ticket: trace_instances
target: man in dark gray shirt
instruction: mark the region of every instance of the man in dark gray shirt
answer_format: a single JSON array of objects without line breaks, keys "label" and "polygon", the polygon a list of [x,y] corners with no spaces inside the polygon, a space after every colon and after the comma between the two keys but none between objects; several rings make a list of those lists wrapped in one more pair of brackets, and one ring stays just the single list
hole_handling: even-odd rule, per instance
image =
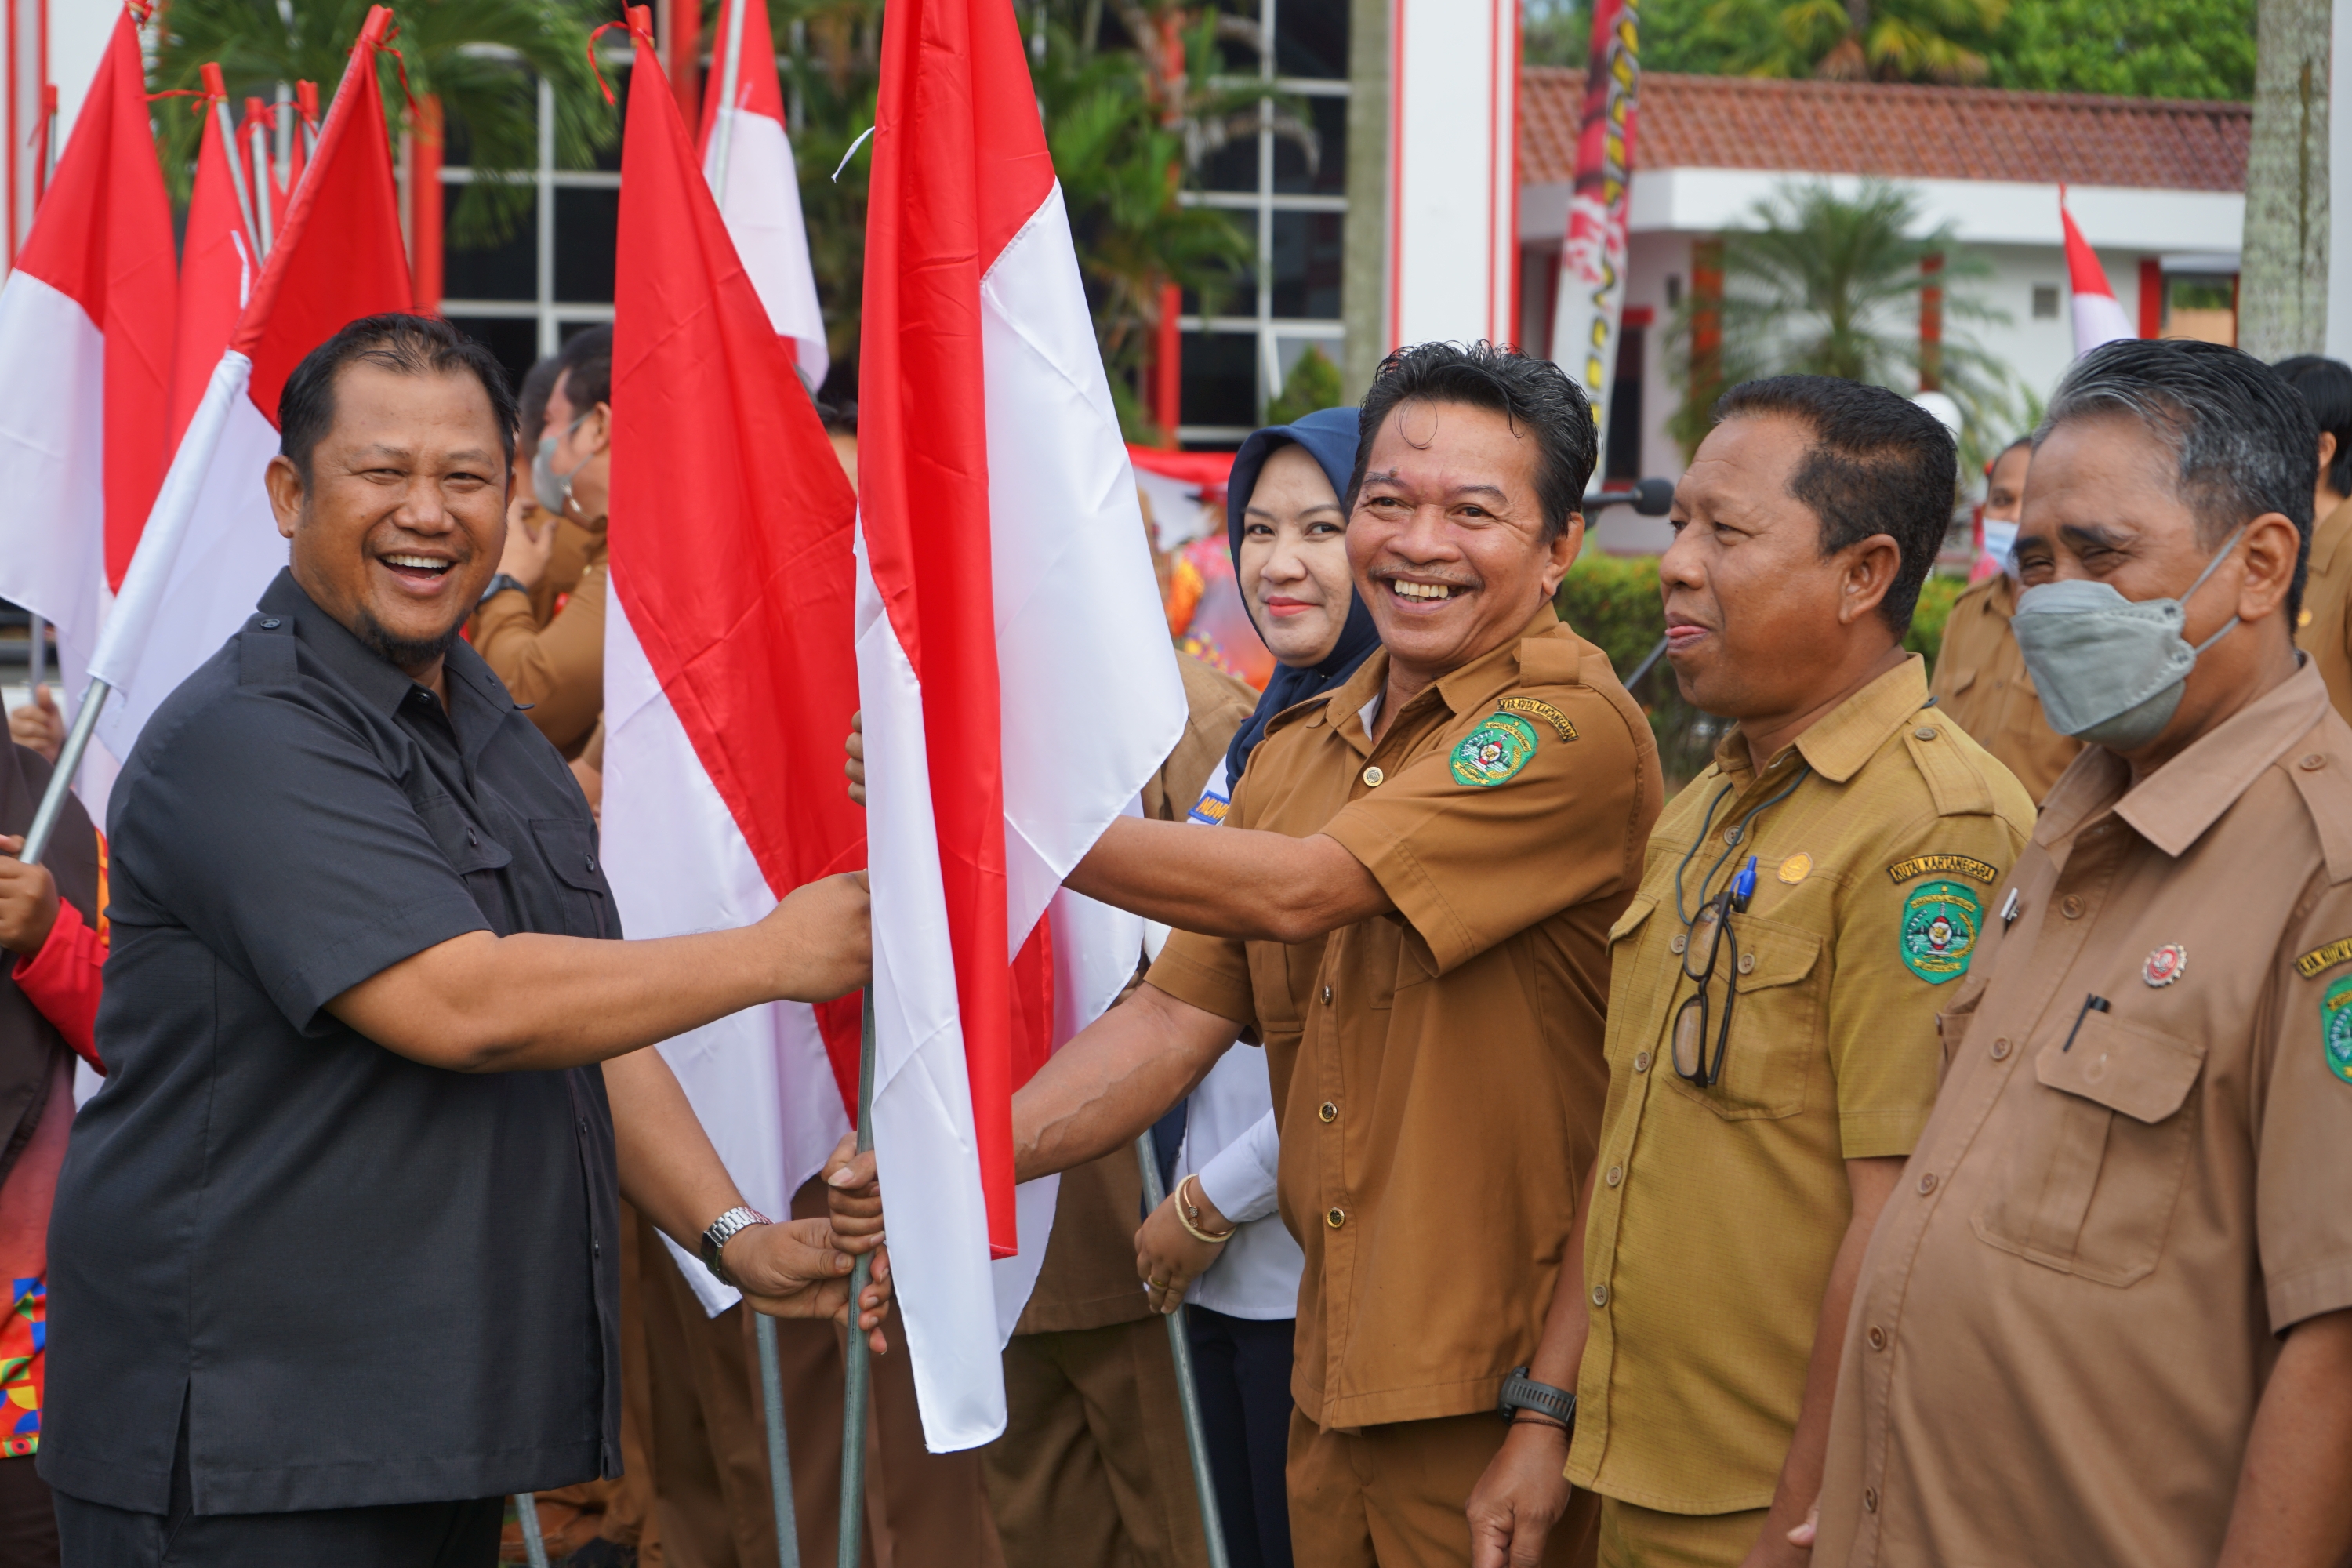
[{"label": "man in dark gray shirt", "polygon": [[311,353],[286,382],[268,492],[291,559],[245,626],[150,720],[111,796],[111,953],[98,1032],[112,1076],[77,1121],[53,1210],[49,1394],[39,1471],[55,1489],[67,1563],[486,1568],[495,1558],[503,1496],[618,1473],[617,1195],[719,1265],[764,1311],[813,1317],[845,1310],[848,1266],[823,1221],[766,1225],[741,1202],[659,1052],[640,1048],[751,1005],[838,996],[867,977],[863,879],[838,877],[796,890],[753,927],[655,942],[623,942],[588,809],[564,763],[457,633],[500,557],[515,410],[496,362],[442,321],[399,315],[357,321]]}]

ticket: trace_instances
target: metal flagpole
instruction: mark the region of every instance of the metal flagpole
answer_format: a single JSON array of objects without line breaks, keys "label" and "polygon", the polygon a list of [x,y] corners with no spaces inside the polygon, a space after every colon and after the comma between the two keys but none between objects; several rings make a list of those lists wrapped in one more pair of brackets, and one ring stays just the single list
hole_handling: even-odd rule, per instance
[{"label": "metal flagpole", "polygon": [[733,119],[732,111],[736,107],[742,42],[743,9],[740,0],[723,0],[725,13],[721,23],[726,49],[719,110],[714,120],[716,157],[710,175],[713,197],[723,212],[727,175],[730,158]]},{"label": "metal flagpole", "polygon": [[105,681],[93,676],[88,684],[47,789],[29,826],[18,858],[26,865],[38,864],[53,834],[70,785],[85,754],[100,712],[112,688]]},{"label": "metal flagpole", "polygon": [[534,1495],[529,1492],[519,1492],[511,1496],[517,1509],[529,1568],[549,1568],[549,1561],[536,1510]]},{"label": "metal flagpole", "polygon": [[765,1417],[768,1458],[780,1568],[800,1568],[799,1544],[782,1407],[781,1367],[775,1322],[771,1317],[754,1313],[755,1333]]},{"label": "metal flagpole", "polygon": [[47,623],[39,614],[29,614],[28,626],[30,641],[27,667],[27,691],[37,691],[38,687],[46,681],[47,675]]},{"label": "metal flagpole", "polygon": [[[252,198],[242,163],[233,120],[226,97],[221,96],[215,99],[215,110],[236,197],[246,232],[259,246],[259,237]],[[207,88],[215,86],[212,79],[217,76],[217,67],[207,68]]]},{"label": "metal flagpole", "polygon": [[267,128],[256,126],[248,128],[247,152],[252,161],[254,206],[253,212],[259,226],[253,232],[256,247],[261,258],[266,258],[272,247],[274,238],[274,217],[271,209],[272,172],[270,166]]},{"label": "metal flagpole", "polygon": [[[1184,1309],[1181,1305],[1166,1318],[1180,1396],[1182,1418],[1210,1568],[1228,1568],[1228,1557],[1210,1464]],[[1166,1196],[1151,1135],[1148,1131],[1136,1141],[1135,1150],[1140,1170],[1145,1213],[1155,1212]]]},{"label": "metal flagpole", "polygon": [[[870,1384],[870,1349],[860,1325],[860,1301],[870,1279],[872,1253],[858,1256],[852,1273],[847,1344],[842,1473],[836,1559],[837,1568],[856,1568],[860,1558],[865,1489],[866,1442]],[[870,987],[864,998],[856,1151],[862,1153],[873,1149],[872,1117],[876,1049],[875,1003]]]}]

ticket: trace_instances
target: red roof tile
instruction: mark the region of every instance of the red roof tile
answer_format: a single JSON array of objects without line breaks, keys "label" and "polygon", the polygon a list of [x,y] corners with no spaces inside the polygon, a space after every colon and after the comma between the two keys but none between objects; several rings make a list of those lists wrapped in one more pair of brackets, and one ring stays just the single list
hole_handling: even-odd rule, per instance
[{"label": "red roof tile", "polygon": [[[1741,168],[1908,178],[1969,179],[2195,190],[2243,190],[2252,112],[2247,104],[1821,80],[1778,80],[1651,73],[1643,77],[1635,150],[1635,169],[1679,167]],[[1520,179],[1532,185],[1570,181],[1585,73],[1563,68],[1530,66],[1522,73]]]}]

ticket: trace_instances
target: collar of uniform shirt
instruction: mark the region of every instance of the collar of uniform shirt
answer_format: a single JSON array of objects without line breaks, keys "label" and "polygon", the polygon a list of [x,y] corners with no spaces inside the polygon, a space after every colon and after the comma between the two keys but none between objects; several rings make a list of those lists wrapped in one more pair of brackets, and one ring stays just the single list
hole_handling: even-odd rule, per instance
[{"label": "collar of uniform shirt", "polygon": [[[1862,688],[1835,709],[1799,734],[1790,746],[1819,774],[1832,783],[1844,784],[1870,760],[1893,731],[1909,721],[1927,701],[1925,660],[1916,653]],[[1717,742],[1714,761],[1727,776],[1745,775],[1751,763],[1746,737],[1737,724]],[[1786,749],[1770,762],[1776,766],[1789,755]]]},{"label": "collar of uniform shirt", "polygon": [[[1520,643],[1558,625],[1559,618],[1549,603],[1544,604],[1519,631],[1498,647],[1446,673],[1402,705],[1392,718],[1400,719],[1428,700],[1442,701],[1454,717],[1484,705],[1498,689],[1516,677],[1516,664],[1507,670],[1501,660],[1517,660]],[[1385,697],[1389,664],[1386,649],[1380,649],[1326,700],[1326,710],[1334,715],[1335,732],[1367,755],[1376,745],[1370,731],[1382,710],[1369,706]],[[1373,717],[1370,724],[1363,721],[1368,706]]]},{"label": "collar of uniform shirt", "polygon": [[[302,645],[341,679],[389,714],[397,713],[421,686],[417,681],[371,648],[314,602],[288,569],[282,569],[257,603],[257,613],[265,619],[286,619]],[[450,695],[446,716],[458,740],[461,754],[471,762],[498,731],[499,715],[514,706],[509,696],[471,646],[461,638],[452,645],[444,658],[445,683]],[[458,700],[459,689],[467,689],[467,699]]]}]

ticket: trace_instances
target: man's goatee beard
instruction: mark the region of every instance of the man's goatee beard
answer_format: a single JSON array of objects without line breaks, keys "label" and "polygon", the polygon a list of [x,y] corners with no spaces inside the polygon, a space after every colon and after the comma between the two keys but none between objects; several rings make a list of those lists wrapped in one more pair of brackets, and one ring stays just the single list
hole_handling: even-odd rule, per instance
[{"label": "man's goatee beard", "polygon": [[353,631],[362,642],[381,658],[407,672],[415,672],[442,659],[458,639],[464,620],[455,622],[437,636],[428,638],[401,637],[382,625],[366,607],[361,608]]}]

